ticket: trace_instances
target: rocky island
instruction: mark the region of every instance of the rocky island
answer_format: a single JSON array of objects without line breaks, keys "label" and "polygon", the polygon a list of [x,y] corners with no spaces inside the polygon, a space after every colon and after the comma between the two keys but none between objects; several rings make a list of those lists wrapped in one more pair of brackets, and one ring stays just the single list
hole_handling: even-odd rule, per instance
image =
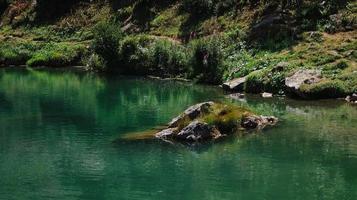
[{"label": "rocky island", "polygon": [[278,122],[278,118],[271,116],[267,116],[257,115],[245,108],[233,105],[229,105],[210,101],[211,102],[205,102],[194,105],[188,108],[181,114],[175,118],[166,126],[159,129],[154,129],[149,131],[136,134],[129,134],[124,137],[124,139],[132,140],[149,139],[157,139],[169,142],[194,143],[212,141],[228,136],[236,134],[242,135],[255,130],[261,130],[268,126],[274,126]]}]

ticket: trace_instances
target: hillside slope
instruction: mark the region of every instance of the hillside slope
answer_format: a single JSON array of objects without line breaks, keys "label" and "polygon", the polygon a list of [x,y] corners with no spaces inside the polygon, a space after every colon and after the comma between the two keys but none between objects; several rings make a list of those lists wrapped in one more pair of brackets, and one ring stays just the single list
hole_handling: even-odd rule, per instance
[{"label": "hillside slope", "polygon": [[[244,88],[247,92],[264,92],[283,93],[285,77],[289,76],[298,69],[316,69],[322,71],[323,83],[315,84],[305,88],[305,93],[314,98],[337,97],[357,92],[357,46],[356,39],[357,5],[356,1],[323,1],[295,0],[270,1],[198,0],[138,0],[116,1],[82,0],[78,1],[68,0],[55,2],[42,0],[16,0],[12,1],[2,0],[0,4],[1,19],[0,24],[0,65],[52,66],[57,67],[72,65],[86,65],[93,69],[130,74],[153,75],[164,77],[180,77],[189,78],[202,82],[217,84],[230,79],[247,76],[247,81]],[[276,71],[276,66],[284,61],[286,67],[280,71]]]}]

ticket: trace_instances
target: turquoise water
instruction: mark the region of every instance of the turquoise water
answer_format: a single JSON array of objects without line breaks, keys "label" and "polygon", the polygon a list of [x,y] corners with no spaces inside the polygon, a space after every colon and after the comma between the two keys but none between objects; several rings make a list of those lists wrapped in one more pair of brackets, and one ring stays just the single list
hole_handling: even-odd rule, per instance
[{"label": "turquoise water", "polygon": [[[357,108],[337,100],[308,102],[283,99],[263,99],[253,96],[248,96],[245,102],[227,99],[219,88],[172,82],[156,81],[133,77],[108,77],[87,73],[38,70],[12,69],[0,69],[0,200],[23,199],[166,199],[174,200],[195,199],[357,199]],[[208,100],[219,100],[242,104],[260,113],[278,116],[282,120],[277,127],[267,130],[262,134],[251,135],[243,138],[232,138],[224,142],[213,145],[200,146],[195,148],[150,141],[133,142],[115,141],[125,134],[145,130],[166,123],[189,105]]]}]

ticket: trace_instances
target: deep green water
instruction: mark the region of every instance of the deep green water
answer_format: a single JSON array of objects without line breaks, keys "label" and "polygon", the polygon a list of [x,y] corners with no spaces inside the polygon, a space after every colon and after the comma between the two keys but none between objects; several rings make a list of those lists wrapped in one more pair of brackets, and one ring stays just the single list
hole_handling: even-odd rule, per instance
[{"label": "deep green water", "polygon": [[[142,78],[104,77],[92,74],[43,70],[39,71],[19,69],[0,69],[0,200],[26,199],[156,199],[170,200],[195,199],[210,200],[235,199],[357,199],[357,108],[340,101],[321,101],[309,102],[278,99],[265,100],[254,96],[248,97],[246,103],[225,98],[221,90],[217,88],[172,82],[146,80]],[[275,128],[267,130],[262,134],[257,134],[241,138],[232,138],[222,143],[191,148],[154,142],[112,142],[124,134],[148,129],[164,124],[188,106],[206,100],[217,100],[228,101],[247,106],[256,111],[277,116],[283,121]]]}]

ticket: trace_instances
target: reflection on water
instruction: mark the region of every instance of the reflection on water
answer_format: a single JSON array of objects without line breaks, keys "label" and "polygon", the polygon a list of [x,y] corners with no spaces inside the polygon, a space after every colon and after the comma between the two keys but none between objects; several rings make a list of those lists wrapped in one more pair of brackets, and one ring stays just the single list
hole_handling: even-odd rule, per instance
[{"label": "reflection on water", "polygon": [[[309,102],[280,99],[263,99],[249,95],[245,103],[225,98],[221,91],[216,88],[183,83],[146,80],[142,78],[106,77],[88,73],[39,70],[11,69],[1,69],[0,77],[0,199],[170,199],[354,199],[357,195],[357,108],[339,101],[325,101]],[[159,142],[130,142],[112,143],[113,140],[126,133],[144,130],[164,124],[191,104],[208,100],[220,100],[241,104],[261,113],[278,116],[281,120],[279,126],[256,135],[232,139],[215,145],[205,146],[193,150],[179,145],[175,146]]]}]

